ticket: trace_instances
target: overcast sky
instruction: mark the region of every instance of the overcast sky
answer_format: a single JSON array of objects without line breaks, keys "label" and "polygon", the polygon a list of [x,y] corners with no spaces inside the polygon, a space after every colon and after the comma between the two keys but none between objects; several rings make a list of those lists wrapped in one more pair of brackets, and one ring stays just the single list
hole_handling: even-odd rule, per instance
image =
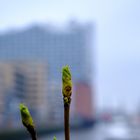
[{"label": "overcast sky", "polygon": [[97,103],[98,107],[123,106],[130,109],[135,109],[137,105],[140,100],[140,61],[140,0],[19,0],[0,0],[0,30],[3,31],[8,30],[14,28],[20,28],[28,25],[34,23],[46,23],[48,22],[61,24],[65,23],[74,18],[82,22],[91,21],[95,22],[96,30],[96,43],[94,50],[96,55],[95,59],[96,75],[96,91]]}]

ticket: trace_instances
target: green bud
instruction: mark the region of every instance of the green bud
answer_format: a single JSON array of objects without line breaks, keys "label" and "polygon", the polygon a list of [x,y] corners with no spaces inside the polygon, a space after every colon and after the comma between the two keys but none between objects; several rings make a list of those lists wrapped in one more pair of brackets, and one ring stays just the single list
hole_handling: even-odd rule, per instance
[{"label": "green bud", "polygon": [[33,127],[34,129],[34,125],[33,120],[27,106],[23,105],[25,104],[21,104],[19,105],[21,116],[22,122],[24,126],[28,128],[29,127]]},{"label": "green bud", "polygon": [[72,83],[70,70],[68,66],[67,65],[63,67],[62,70],[62,92],[64,99],[65,104],[67,101],[67,103],[70,102],[70,98],[72,93]]},{"label": "green bud", "polygon": [[53,140],[57,140],[58,139],[54,136]]}]

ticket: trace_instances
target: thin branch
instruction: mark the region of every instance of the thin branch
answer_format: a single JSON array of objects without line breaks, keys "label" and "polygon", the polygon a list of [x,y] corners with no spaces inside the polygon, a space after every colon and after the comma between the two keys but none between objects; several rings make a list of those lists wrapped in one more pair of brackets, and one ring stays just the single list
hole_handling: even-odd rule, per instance
[{"label": "thin branch", "polygon": [[32,127],[27,127],[27,129],[31,136],[32,140],[37,140],[36,132],[34,128]]},{"label": "thin branch", "polygon": [[68,105],[64,105],[64,122],[65,136],[65,140],[70,140],[70,132],[69,119],[69,114],[70,106]]}]

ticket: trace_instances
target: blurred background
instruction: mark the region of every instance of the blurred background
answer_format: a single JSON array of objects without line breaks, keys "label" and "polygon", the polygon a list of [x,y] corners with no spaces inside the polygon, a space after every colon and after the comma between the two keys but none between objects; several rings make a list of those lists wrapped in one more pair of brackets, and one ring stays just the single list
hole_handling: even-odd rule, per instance
[{"label": "blurred background", "polygon": [[54,135],[59,139],[64,139],[63,128],[63,103],[61,89],[61,68],[65,65],[69,65],[72,73],[72,78],[74,86],[73,90],[70,121],[71,127],[71,139],[81,139],[79,140],[92,139],[100,140],[109,139],[140,139],[140,85],[140,77],[139,73],[140,69],[140,0],[81,0],[32,0],[28,1],[8,0],[0,0],[0,90],[0,139],[4,140],[11,139],[26,140],[30,138],[21,123],[18,105],[22,102],[28,106],[35,121],[40,140],[52,139]]}]

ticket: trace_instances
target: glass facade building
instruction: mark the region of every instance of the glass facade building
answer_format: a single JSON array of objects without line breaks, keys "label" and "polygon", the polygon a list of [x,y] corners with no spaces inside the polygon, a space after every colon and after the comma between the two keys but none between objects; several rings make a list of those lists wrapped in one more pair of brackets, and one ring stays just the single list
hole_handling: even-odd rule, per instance
[{"label": "glass facade building", "polygon": [[[63,113],[63,108],[61,88],[61,70],[63,65],[69,65],[72,73],[72,77],[74,84],[77,83],[84,82],[87,84],[91,84],[92,71],[91,62],[92,57],[91,54],[92,46],[92,42],[91,38],[93,38],[92,34],[93,32],[93,26],[90,24],[86,24],[70,23],[66,28],[60,29],[56,27],[50,26],[32,26],[25,29],[12,31],[2,34],[0,34],[0,61],[3,63],[9,63],[17,62],[14,64],[16,70],[12,73],[14,78],[14,84],[13,88],[15,97],[19,98],[19,100],[25,99],[24,102],[32,106],[32,109],[36,108],[40,105],[40,107],[35,113],[39,113],[39,110],[44,107],[40,104],[46,101],[42,100],[46,98],[47,106],[43,109],[47,108],[47,113],[45,118],[57,120],[59,117],[62,121]],[[39,63],[44,64],[39,70],[40,65],[34,65]],[[41,91],[42,87],[45,86],[46,91]],[[41,69],[44,74],[35,74],[37,73],[41,73]],[[28,96],[23,94],[28,92]],[[73,112],[74,112],[74,107],[72,108]],[[38,105],[32,105],[33,103]],[[23,66],[21,65],[23,61]],[[75,111],[78,112],[78,109]],[[5,94],[3,91],[3,95]],[[35,96],[34,91],[36,94]]]}]

